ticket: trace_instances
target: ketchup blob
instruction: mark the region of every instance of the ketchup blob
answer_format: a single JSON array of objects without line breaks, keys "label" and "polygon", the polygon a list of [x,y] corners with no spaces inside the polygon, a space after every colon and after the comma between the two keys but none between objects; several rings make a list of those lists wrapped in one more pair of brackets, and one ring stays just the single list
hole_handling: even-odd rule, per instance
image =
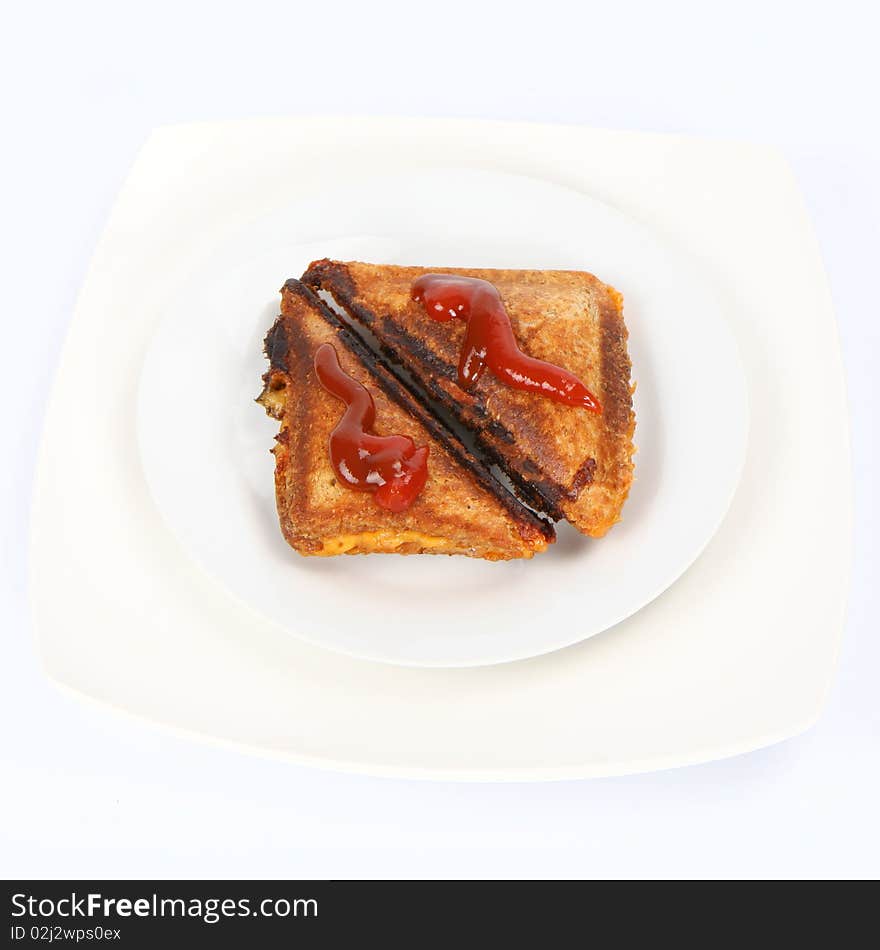
[{"label": "ketchup blob", "polygon": [[425,446],[417,449],[412,439],[402,435],[377,436],[369,432],[375,421],[375,404],[370,392],[360,383],[345,373],[340,366],[336,350],[330,343],[323,343],[315,351],[314,366],[318,380],[325,390],[346,404],[345,412],[329,437],[330,461],[341,483],[350,489],[373,493],[375,501],[384,509],[397,513],[407,510],[422,490],[427,480],[429,447]]},{"label": "ketchup blob", "polygon": [[412,284],[411,298],[421,304],[432,319],[444,323],[456,317],[467,322],[467,330],[458,365],[459,384],[465,389],[474,385],[487,369],[502,382],[514,388],[536,392],[561,403],[595,412],[601,412],[600,402],[577,377],[554,364],[527,356],[518,348],[509,317],[497,288],[489,282],[481,279],[448,274],[425,274]]}]

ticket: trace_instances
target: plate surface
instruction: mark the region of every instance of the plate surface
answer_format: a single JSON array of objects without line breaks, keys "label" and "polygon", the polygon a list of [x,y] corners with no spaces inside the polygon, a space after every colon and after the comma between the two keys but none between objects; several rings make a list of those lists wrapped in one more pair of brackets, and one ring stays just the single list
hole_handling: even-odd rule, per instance
[{"label": "plate surface", "polygon": [[[524,176],[449,169],[373,180],[313,197],[254,222],[204,262],[175,296],[148,353],[141,381],[138,420],[145,475],[162,514],[188,552],[243,602],[314,644],[369,659],[408,665],[473,666],[516,660],[568,646],[618,623],[665,590],[696,559],[726,512],[741,470],[747,434],[747,398],[737,347],[714,296],[689,266],[624,215],[585,195]],[[584,538],[566,525],[550,551],[527,562],[489,563],[461,557],[373,557],[301,558],[284,543],[276,523],[271,445],[278,425],[253,403],[265,365],[260,342],[277,313],[277,287],[321,256],[385,263],[590,270],[623,292],[637,392],[637,476],[621,522],[601,541]],[[199,399],[211,402],[194,435],[192,414],[181,411],[180,395],[193,385],[195,369]]]},{"label": "plate surface", "polygon": [[[522,123],[432,120],[302,118],[203,123],[159,129],[145,145],[113,209],[81,292],[49,402],[33,498],[30,593],[40,658],[51,679],[78,695],[203,739],[301,763],[385,775],[458,780],[541,780],[622,774],[705,761],[753,749],[801,732],[817,719],[829,689],[842,630],[851,547],[851,492],[845,392],[833,311],[817,246],[793,174],[778,153],[764,146]],[[229,236],[309,195],[373,176],[463,164],[539,177],[602,198],[694,257],[712,281],[739,345],[752,410],[744,469],[728,514],[700,557],[671,588],[606,635],[524,662],[466,669],[410,668],[362,661],[311,645],[248,608],[195,564],[164,524],[146,486],[136,435],[138,380],[157,327],[188,280]],[[192,377],[178,399],[196,440],[211,406],[193,399]],[[817,488],[817,432],[825,462]]]}]

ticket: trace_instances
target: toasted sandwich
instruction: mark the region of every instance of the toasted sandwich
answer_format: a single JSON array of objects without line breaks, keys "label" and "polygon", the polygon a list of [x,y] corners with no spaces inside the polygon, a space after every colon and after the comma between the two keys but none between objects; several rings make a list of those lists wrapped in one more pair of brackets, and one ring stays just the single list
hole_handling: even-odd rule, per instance
[{"label": "toasted sandwich", "polygon": [[[291,546],[304,555],[360,554],[370,552],[460,554],[492,560],[527,558],[545,549],[555,538],[553,526],[522,504],[491,475],[485,462],[450,435],[382,363],[360,337],[344,325],[338,315],[301,282],[292,279],[283,286],[281,314],[266,337],[265,352],[270,364],[258,402],[281,423],[274,450],[276,499],[282,533]],[[375,405],[375,434],[407,434],[418,446],[429,446],[429,476],[424,488],[407,510],[395,513],[375,505],[369,496],[341,485],[328,455],[328,440],[342,413],[342,404],[318,383],[314,365],[315,351],[325,342],[334,346],[342,370],[369,390]]]},{"label": "toasted sandwich", "polygon": [[[381,356],[386,370],[418,405],[429,407],[429,415],[453,421],[453,427],[469,434],[478,453],[504,475],[524,502],[554,520],[566,519],[586,535],[601,537],[618,521],[633,478],[634,428],[630,362],[620,293],[588,273],[571,271],[504,270],[386,266],[325,260],[312,263],[301,280],[325,298],[370,340]],[[599,397],[601,412],[588,412],[509,387],[488,373],[466,388],[459,383],[458,362],[466,327],[460,321],[434,322],[411,297],[413,282],[431,271],[487,280],[499,291],[521,351],[533,358],[563,365]]]}]

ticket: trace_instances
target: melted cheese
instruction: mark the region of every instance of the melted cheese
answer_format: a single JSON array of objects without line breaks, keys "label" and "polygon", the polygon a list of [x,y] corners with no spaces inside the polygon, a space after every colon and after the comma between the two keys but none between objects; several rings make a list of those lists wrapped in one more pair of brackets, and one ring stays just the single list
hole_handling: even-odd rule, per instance
[{"label": "melted cheese", "polygon": [[350,534],[343,534],[325,541],[322,549],[315,553],[319,556],[330,556],[347,553],[356,549],[365,552],[393,552],[404,544],[415,544],[424,549],[428,549],[449,546],[450,542],[445,538],[433,536],[410,530],[401,531],[382,530]]}]

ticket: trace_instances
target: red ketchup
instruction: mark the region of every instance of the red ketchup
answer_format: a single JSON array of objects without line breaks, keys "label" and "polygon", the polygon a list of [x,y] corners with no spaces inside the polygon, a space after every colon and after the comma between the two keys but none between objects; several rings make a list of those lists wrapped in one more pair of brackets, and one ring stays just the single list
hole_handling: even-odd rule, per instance
[{"label": "red ketchup", "polygon": [[486,280],[448,274],[426,274],[416,280],[411,289],[411,298],[422,304],[427,314],[436,321],[445,322],[457,317],[467,322],[467,330],[459,361],[458,372],[459,383],[465,389],[477,382],[487,368],[501,381],[514,388],[536,392],[561,403],[595,412],[602,411],[598,400],[577,377],[554,364],[527,356],[518,348],[509,317],[497,288]]},{"label": "red ketchup", "polygon": [[315,351],[314,362],[315,372],[323,388],[346,404],[346,410],[329,437],[329,452],[331,463],[342,484],[354,490],[372,492],[377,503],[391,512],[400,513],[408,509],[422,490],[427,480],[429,447],[416,448],[412,438],[398,435],[380,437],[369,432],[375,420],[375,405],[369,390],[341,370],[335,347],[325,342]]}]

